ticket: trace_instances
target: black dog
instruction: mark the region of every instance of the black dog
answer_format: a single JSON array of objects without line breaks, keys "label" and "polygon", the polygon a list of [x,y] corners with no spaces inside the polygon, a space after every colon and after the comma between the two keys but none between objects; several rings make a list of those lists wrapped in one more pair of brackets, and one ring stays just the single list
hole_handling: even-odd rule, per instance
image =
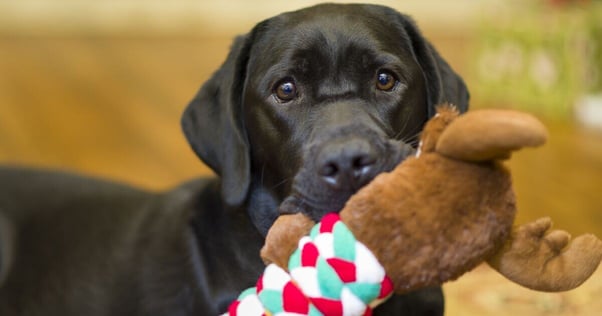
[{"label": "black dog", "polygon": [[[280,15],[260,23],[248,34],[237,39],[225,63],[201,89],[185,111],[182,121],[185,134],[199,157],[218,173],[220,178],[194,181],[162,194],[153,194],[117,184],[58,173],[5,168],[0,170],[0,315],[215,315],[223,312],[242,290],[253,285],[264,267],[258,255],[265,234],[276,217],[283,212],[305,212],[317,220],[326,212],[338,210],[349,196],[380,172],[389,170],[412,152],[416,137],[425,122],[434,112],[434,105],[443,101],[452,102],[464,111],[467,107],[468,93],[464,84],[419,32],[409,18],[385,7],[366,5],[323,5]],[[410,295],[395,297],[376,310],[375,315],[442,315],[443,297],[440,289],[427,289]]]}]

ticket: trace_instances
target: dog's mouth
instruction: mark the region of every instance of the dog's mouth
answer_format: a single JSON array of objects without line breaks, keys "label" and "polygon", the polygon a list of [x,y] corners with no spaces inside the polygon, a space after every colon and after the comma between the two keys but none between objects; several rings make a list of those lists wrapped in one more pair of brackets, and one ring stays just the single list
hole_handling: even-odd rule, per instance
[{"label": "dog's mouth", "polygon": [[415,153],[415,148],[408,144],[400,141],[390,140],[386,141],[374,167],[368,174],[364,174],[362,178],[358,181],[334,187],[322,178],[312,163],[305,163],[295,177],[290,195],[286,197],[279,207],[279,214],[288,214],[303,213],[310,217],[313,221],[320,221],[323,216],[328,213],[341,211],[349,198],[364,186],[373,180],[379,173],[391,171],[396,166],[408,157]]}]

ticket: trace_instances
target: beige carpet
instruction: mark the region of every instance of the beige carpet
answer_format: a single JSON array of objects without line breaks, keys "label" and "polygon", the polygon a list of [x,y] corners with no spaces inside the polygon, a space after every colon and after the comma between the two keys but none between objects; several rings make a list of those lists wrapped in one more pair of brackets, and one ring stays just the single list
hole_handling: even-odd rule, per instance
[{"label": "beige carpet", "polygon": [[578,288],[572,291],[557,293],[545,293],[529,290],[509,281],[487,266],[483,265],[455,281],[444,286],[447,302],[447,315],[454,316],[458,315],[463,316],[496,316],[506,315],[521,316],[525,315],[534,316],[593,316],[602,315],[602,270],[598,270],[591,278]]}]

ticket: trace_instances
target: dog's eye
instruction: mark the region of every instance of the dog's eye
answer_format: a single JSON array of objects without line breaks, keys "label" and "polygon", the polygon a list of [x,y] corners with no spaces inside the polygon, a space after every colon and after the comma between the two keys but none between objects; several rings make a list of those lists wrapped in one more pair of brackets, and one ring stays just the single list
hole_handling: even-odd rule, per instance
[{"label": "dog's eye", "polygon": [[390,91],[396,86],[397,80],[394,75],[393,76],[390,72],[384,71],[379,71],[377,75],[376,86],[379,90],[386,91]]},{"label": "dog's eye", "polygon": [[277,99],[282,102],[288,102],[295,98],[297,95],[297,91],[295,83],[291,80],[286,80],[281,82],[276,86],[275,91],[274,93]]}]

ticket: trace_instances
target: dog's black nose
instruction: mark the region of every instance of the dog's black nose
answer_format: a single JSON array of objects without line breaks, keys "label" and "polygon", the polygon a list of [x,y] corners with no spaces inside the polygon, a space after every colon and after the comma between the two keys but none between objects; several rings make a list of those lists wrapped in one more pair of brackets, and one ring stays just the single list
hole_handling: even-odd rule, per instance
[{"label": "dog's black nose", "polygon": [[331,187],[338,189],[357,189],[365,184],[371,179],[371,175],[377,160],[377,153],[373,146],[366,140],[351,139],[351,140],[332,142],[323,146],[318,154],[316,158],[316,165],[318,173]]}]

